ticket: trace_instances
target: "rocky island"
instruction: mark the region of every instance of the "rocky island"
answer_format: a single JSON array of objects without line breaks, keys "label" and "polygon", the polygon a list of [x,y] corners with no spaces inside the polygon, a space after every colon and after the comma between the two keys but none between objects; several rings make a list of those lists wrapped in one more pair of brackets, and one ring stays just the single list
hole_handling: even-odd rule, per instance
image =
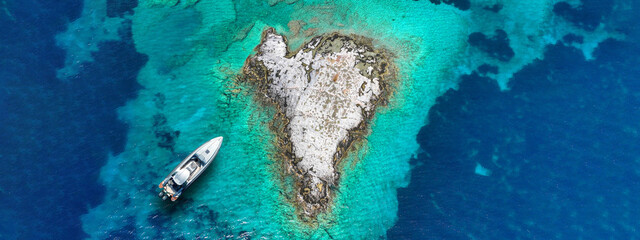
[{"label": "rocky island", "polygon": [[261,43],[255,48],[256,54],[246,60],[241,79],[255,86],[260,102],[275,107],[276,111],[272,125],[277,138],[278,160],[282,162],[286,172],[294,177],[296,194],[295,199],[296,204],[305,216],[313,217],[326,210],[332,201],[333,190],[338,183],[339,175],[338,163],[353,149],[352,145],[360,140],[367,134],[368,126],[377,106],[385,104],[389,97],[396,74],[391,54],[383,49],[375,49],[371,39],[362,36],[333,33],[314,37],[295,52],[289,52],[286,38],[276,33],[272,27],[263,32]]}]

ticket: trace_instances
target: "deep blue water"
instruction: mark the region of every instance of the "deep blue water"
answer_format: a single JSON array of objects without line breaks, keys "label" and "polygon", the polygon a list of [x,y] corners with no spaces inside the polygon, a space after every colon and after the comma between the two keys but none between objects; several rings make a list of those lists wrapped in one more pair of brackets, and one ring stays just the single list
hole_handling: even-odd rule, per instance
[{"label": "deep blue water", "polygon": [[[68,23],[79,17],[83,1],[20,0],[6,2],[14,18],[0,13],[0,25],[3,31],[0,41],[0,121],[0,155],[3,165],[0,180],[0,239],[78,239],[86,236],[82,230],[79,216],[103,199],[104,189],[97,181],[100,167],[105,163],[109,152],[116,154],[122,150],[126,136],[126,125],[117,119],[115,110],[135,95],[139,87],[135,80],[137,72],[146,61],[146,57],[135,52],[129,32],[125,29],[121,33],[123,40],[104,43],[94,55],[95,62],[84,64],[80,73],[67,81],[56,79],[56,70],[64,66],[64,51],[55,45],[54,35],[64,30]],[[112,15],[120,12],[112,9]]]},{"label": "deep blue water", "polygon": [[[447,92],[430,111],[429,121],[417,137],[423,151],[412,162],[411,185],[399,191],[399,221],[387,234],[393,239],[640,239],[637,221],[640,209],[640,120],[640,18],[634,14],[611,14],[613,4],[605,1],[585,0],[583,8],[577,9],[559,2],[553,12],[590,32],[601,22],[613,25],[628,36],[625,40],[608,40],[597,48],[594,61],[585,61],[581,53],[565,44],[582,39],[568,35],[563,42],[547,48],[544,60],[534,62],[518,73],[510,83],[511,91],[500,92],[495,82],[484,77],[482,72],[491,71],[490,65],[464,77],[458,89]],[[95,61],[84,65],[80,73],[67,81],[56,80],[55,71],[64,65],[64,51],[55,46],[54,35],[79,16],[82,6],[80,0],[20,0],[5,3],[15,18],[0,14],[0,111],[0,157],[4,166],[0,171],[0,239],[76,239],[84,237],[79,217],[103,198],[104,190],[97,180],[100,167],[104,165],[108,152],[115,154],[122,151],[128,127],[117,119],[115,109],[134,97],[140,87],[135,80],[136,72],[146,63],[146,57],[135,52],[128,28],[121,31],[122,41],[105,42],[94,55]],[[469,42],[500,60],[509,61],[508,36],[489,37],[473,33]],[[134,1],[109,0],[109,16],[125,15],[136,5]],[[436,3],[452,4],[463,10],[468,9],[469,1],[432,1]],[[473,173],[477,163],[493,171],[489,177]],[[127,238],[131,229],[126,229],[111,236]],[[636,1],[629,3],[633,9],[640,9]]]},{"label": "deep blue water", "polygon": [[[516,74],[510,82],[510,91],[500,92],[495,82],[482,76],[482,71],[491,71],[490,65],[463,78],[458,90],[451,90],[439,98],[429,114],[429,124],[422,128],[417,138],[423,151],[412,162],[413,167],[409,188],[399,189],[399,221],[388,233],[389,239],[640,239],[638,220],[640,199],[640,56],[640,31],[637,18],[632,11],[609,18],[612,3],[586,0],[584,9],[566,9],[564,4],[556,5],[556,13],[588,31],[602,21],[614,24],[629,37],[623,41],[608,40],[600,44],[594,55],[595,61],[586,61],[579,51],[562,43],[547,47],[544,59],[532,63]],[[493,171],[489,177],[473,173],[477,163]],[[567,36],[564,41],[582,41],[574,36]],[[639,3],[629,3],[637,10]]]}]

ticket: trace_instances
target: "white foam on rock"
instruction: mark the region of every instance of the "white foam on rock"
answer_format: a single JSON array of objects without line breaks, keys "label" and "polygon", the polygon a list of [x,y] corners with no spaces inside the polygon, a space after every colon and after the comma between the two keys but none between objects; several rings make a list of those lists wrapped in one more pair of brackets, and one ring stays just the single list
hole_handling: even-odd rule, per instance
[{"label": "white foam on rock", "polygon": [[311,41],[305,47],[292,57],[287,57],[287,46],[283,37],[273,33],[267,33],[260,48],[260,53],[256,56],[256,60],[261,61],[269,71],[269,95],[279,100],[284,107],[284,113],[290,121],[288,128],[295,156],[302,160],[295,165],[299,169],[310,176],[312,189],[310,193],[314,198],[322,197],[322,186],[333,185],[337,177],[334,168],[334,156],[338,148],[339,143],[347,138],[350,130],[356,128],[364,119],[365,111],[371,111],[374,107],[372,102],[381,92],[378,78],[370,79],[360,74],[360,70],[355,66],[359,62],[358,57],[365,52],[365,48],[346,43],[340,50],[328,53],[317,52],[314,57],[313,51],[304,50],[316,48],[319,43],[318,38]]}]

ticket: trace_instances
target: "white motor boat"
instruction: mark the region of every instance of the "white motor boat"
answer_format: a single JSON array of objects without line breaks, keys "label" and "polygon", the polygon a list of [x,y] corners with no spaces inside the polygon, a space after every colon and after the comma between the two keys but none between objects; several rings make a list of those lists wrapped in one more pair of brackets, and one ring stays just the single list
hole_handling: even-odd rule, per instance
[{"label": "white motor boat", "polygon": [[168,198],[175,202],[185,190],[207,169],[217,154],[221,146],[224,137],[217,137],[210,140],[199,147],[184,159],[159,185],[162,190],[159,195],[164,201]]}]

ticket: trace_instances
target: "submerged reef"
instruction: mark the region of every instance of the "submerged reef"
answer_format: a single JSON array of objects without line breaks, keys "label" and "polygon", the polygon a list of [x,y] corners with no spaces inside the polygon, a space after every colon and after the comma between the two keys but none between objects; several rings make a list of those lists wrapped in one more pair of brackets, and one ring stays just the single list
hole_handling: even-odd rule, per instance
[{"label": "submerged reef", "polygon": [[277,136],[278,157],[282,162],[287,173],[295,177],[295,201],[305,216],[314,216],[326,210],[331,202],[332,192],[337,184],[340,175],[337,165],[347,154],[351,146],[365,135],[370,121],[377,106],[385,103],[388,99],[396,70],[391,60],[391,54],[385,50],[374,49],[371,39],[354,35],[343,35],[335,33],[314,37],[296,52],[289,53],[286,38],[277,34],[273,28],[269,28],[263,32],[263,36],[254,56],[248,58],[243,69],[243,80],[256,85],[260,101],[277,109],[272,128]]},{"label": "submerged reef", "polygon": [[[135,98],[118,109],[118,118],[128,125],[127,143],[122,153],[114,152],[100,172],[100,182],[106,189],[103,203],[90,209],[82,216],[83,230],[94,239],[114,238],[111,233],[129,234],[130,238],[185,239],[206,238],[299,239],[379,239],[399,220],[397,190],[409,184],[410,160],[421,152],[416,138],[437,98],[458,85],[459,77],[474,72],[497,81],[502,90],[508,90],[510,77],[536,59],[542,59],[547,46],[562,41],[580,50],[587,59],[602,40],[621,37],[610,23],[604,22],[592,31],[587,31],[569,15],[558,16],[553,9],[558,0],[522,1],[492,0],[472,0],[465,11],[458,8],[463,1],[366,1],[338,0],[334,1],[262,1],[153,0],[140,2],[129,17],[136,51],[149,59],[136,76],[140,88]],[[158,199],[155,187],[185,154],[214,136],[224,136],[225,142],[216,160],[174,207]],[[104,28],[73,28],[71,23],[68,33],[78,39],[100,35]],[[67,42],[62,46],[69,56],[76,54],[77,48]],[[112,13],[128,16],[125,6]],[[327,93],[322,101],[323,92],[311,91],[321,86]],[[83,20],[93,16],[90,11],[83,11]],[[275,26],[270,35],[264,32],[269,26]],[[579,5],[569,2],[574,10],[582,9]],[[70,70],[77,61],[66,61]],[[480,41],[468,41],[473,33]],[[358,96],[364,82],[364,96]],[[338,107],[334,114],[328,104]],[[243,72],[244,83],[236,76]],[[317,114],[314,120],[307,112]],[[320,119],[334,120],[328,124]],[[374,94],[374,84],[380,92]]]}]

